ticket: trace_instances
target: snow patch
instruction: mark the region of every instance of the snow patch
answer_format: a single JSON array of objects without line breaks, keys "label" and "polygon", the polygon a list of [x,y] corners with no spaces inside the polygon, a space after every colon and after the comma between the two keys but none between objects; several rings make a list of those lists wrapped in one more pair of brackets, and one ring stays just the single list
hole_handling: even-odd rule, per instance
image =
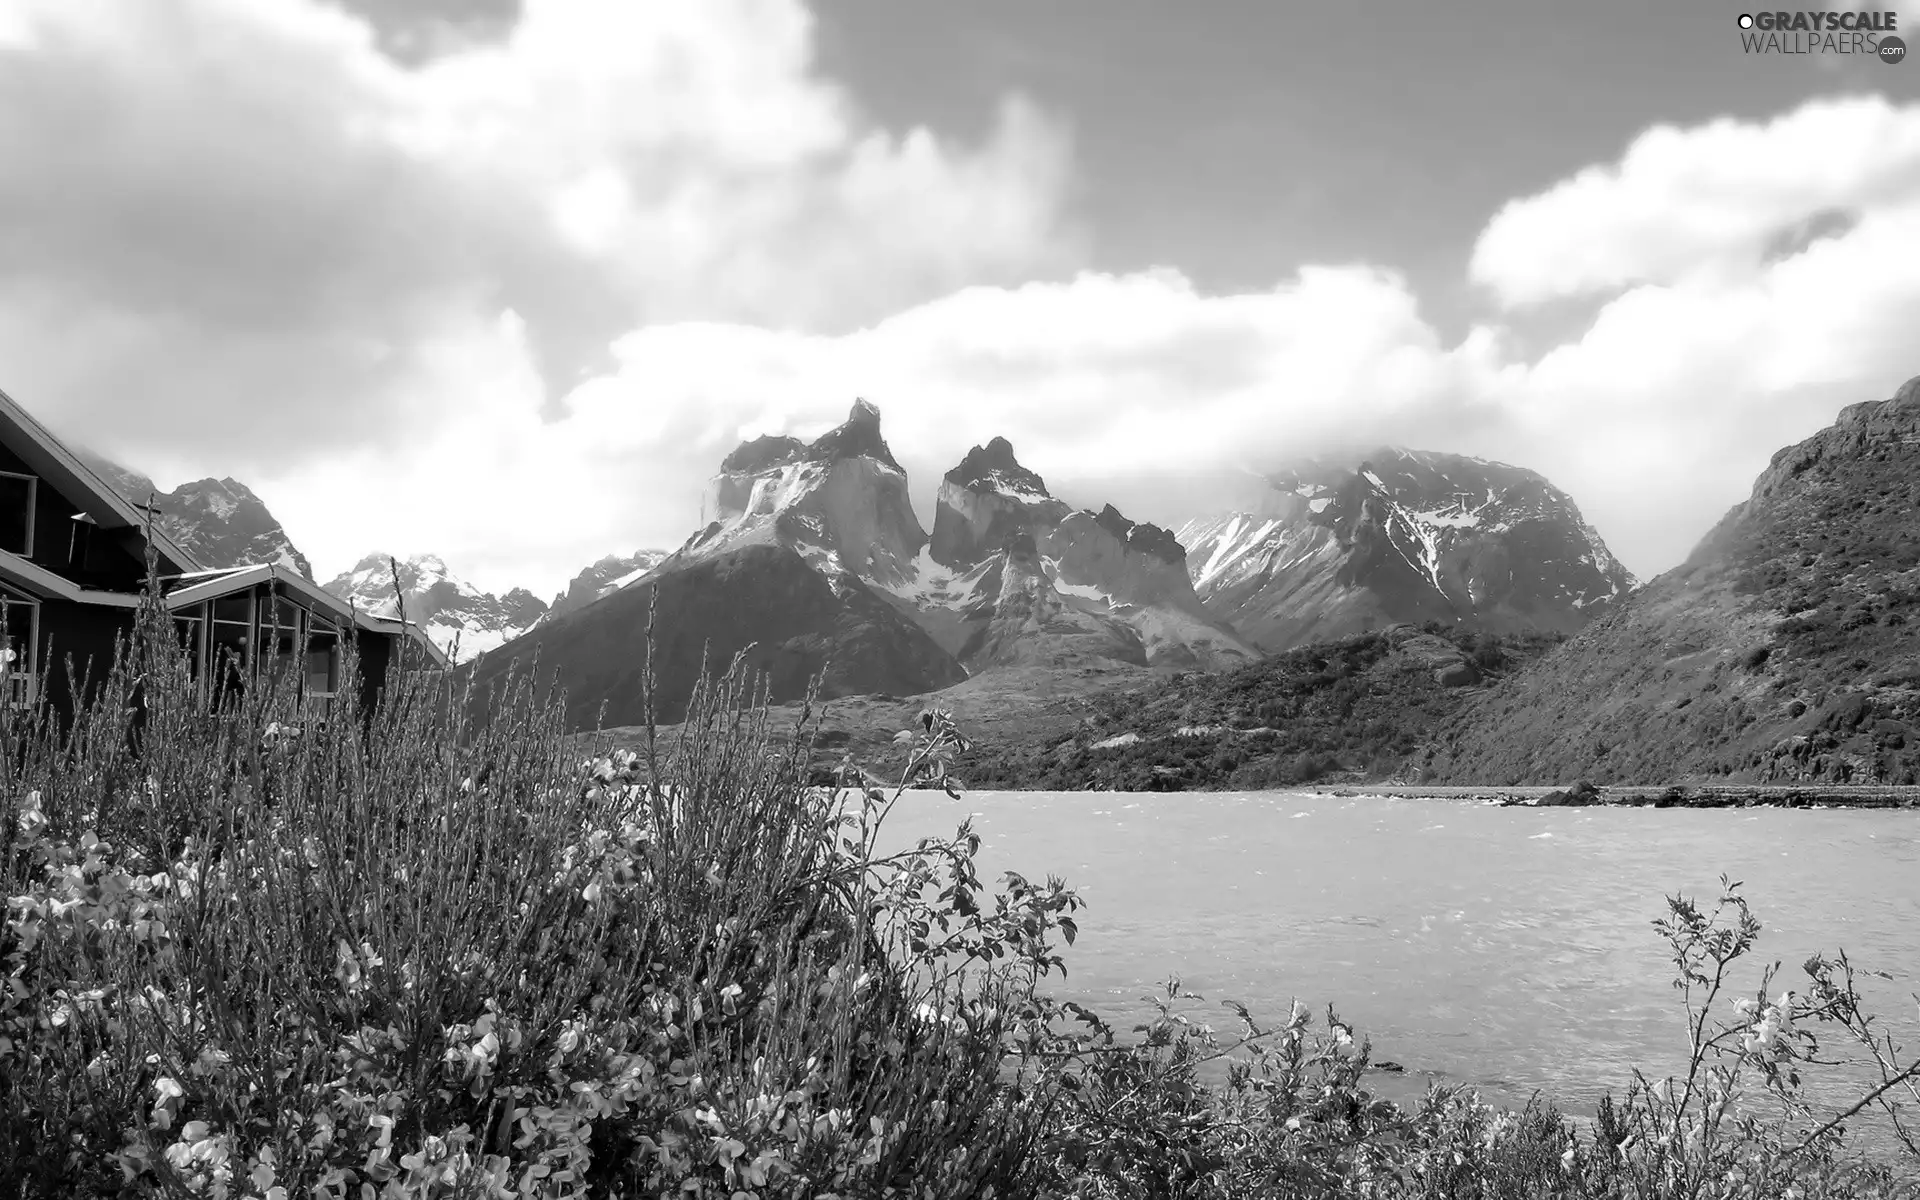
[{"label": "snow patch", "polygon": [[1462,506],[1452,510],[1437,510],[1417,511],[1409,513],[1410,517],[1427,525],[1451,528],[1478,528],[1482,520],[1477,513],[1469,512]]}]

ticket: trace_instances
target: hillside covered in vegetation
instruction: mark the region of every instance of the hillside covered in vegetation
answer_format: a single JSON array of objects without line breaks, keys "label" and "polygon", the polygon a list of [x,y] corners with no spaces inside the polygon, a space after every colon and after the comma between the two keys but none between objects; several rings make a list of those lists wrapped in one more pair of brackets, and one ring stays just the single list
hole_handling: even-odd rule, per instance
[{"label": "hillside covered in vegetation", "polygon": [[1432,623],[1423,628],[1405,625],[1284,653],[1230,672],[1180,675],[1092,698],[1075,728],[1025,739],[984,740],[963,767],[969,784],[985,788],[1161,790],[1268,788],[1331,780],[1406,778],[1419,772],[1436,740],[1486,685],[1513,673],[1559,643],[1558,635],[1496,635],[1467,632]]},{"label": "hillside covered in vegetation", "polygon": [[1777,454],[1745,502],[1731,511],[1683,564],[1635,592],[1529,671],[1478,699],[1435,758],[1434,777],[1450,782],[1497,785],[1588,778],[1596,783],[1651,784],[1720,780],[1757,783],[1912,784],[1920,781],[1920,476],[1920,378],[1888,400],[1853,405],[1828,429]]}]

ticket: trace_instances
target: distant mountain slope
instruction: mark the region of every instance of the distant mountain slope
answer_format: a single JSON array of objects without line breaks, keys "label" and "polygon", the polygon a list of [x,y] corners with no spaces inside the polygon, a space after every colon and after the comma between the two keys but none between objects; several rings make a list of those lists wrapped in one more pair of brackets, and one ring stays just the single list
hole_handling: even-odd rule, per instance
[{"label": "distant mountain slope", "polygon": [[699,675],[704,653],[709,674],[721,672],[736,653],[752,645],[747,661],[766,674],[776,702],[802,697],[812,676],[824,671],[823,694],[830,697],[873,692],[914,695],[964,680],[964,672],[928,635],[855,578],[829,579],[787,546],[752,542],[711,555],[681,560],[593,604],[543,622],[508,647],[481,660],[474,668],[482,693],[517,666],[527,670],[537,657],[542,684],[557,683],[565,693],[568,724],[585,729],[603,717],[610,726],[644,722],[642,683],[649,609],[656,595],[657,718],[678,721]]},{"label": "distant mountain slope", "polygon": [[1311,461],[1272,476],[1260,503],[1254,509],[1190,523],[1179,531],[1195,586],[1208,611],[1265,650],[1276,651],[1405,622],[1441,621],[1492,632],[1572,632],[1635,584],[1568,496],[1533,471],[1476,458],[1385,448],[1357,461]]},{"label": "distant mountain slope", "polygon": [[[435,642],[466,661],[492,650],[532,628],[548,611],[546,604],[524,588],[515,588],[496,598],[455,576],[438,556],[421,554],[399,562],[400,582],[407,620],[421,623]],[[324,584],[327,590],[370,612],[393,615],[397,607],[390,556],[377,553],[362,558],[353,569]]]},{"label": "distant mountain slope", "polygon": [[1436,779],[1463,783],[1560,782],[1584,776],[1596,783],[1662,783],[1719,777],[1741,782],[1914,782],[1920,769],[1920,378],[1888,400],[1851,405],[1829,429],[1776,454],[1747,501],[1731,510],[1683,565],[1653,580],[1528,671],[1485,696],[1432,764]]},{"label": "distant mountain slope", "polygon": [[659,565],[669,556],[670,551],[642,549],[630,555],[610,555],[602,558],[581,571],[569,584],[567,590],[557,595],[548,607],[547,620],[585,606],[634,582]]},{"label": "distant mountain slope", "polygon": [[260,498],[244,484],[230,478],[208,478],[186,483],[169,492],[160,492],[149,478],[91,453],[82,453],[83,460],[134,504],[145,505],[152,496],[159,511],[157,521],[163,532],[211,568],[278,562],[311,579],[313,568]]}]

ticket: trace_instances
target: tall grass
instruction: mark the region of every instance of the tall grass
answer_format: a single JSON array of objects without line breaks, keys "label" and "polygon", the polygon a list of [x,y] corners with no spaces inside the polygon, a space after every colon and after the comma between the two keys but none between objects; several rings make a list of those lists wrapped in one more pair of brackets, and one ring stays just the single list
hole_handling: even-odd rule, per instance
[{"label": "tall grass", "polygon": [[[1128,1036],[1047,990],[1080,903],[1060,879],[981,881],[971,829],[882,856],[876,839],[903,788],[942,779],[967,744],[943,713],[924,713],[897,789],[874,789],[850,762],[835,787],[808,787],[812,737],[780,734],[740,662],[700,687],[676,736],[619,755],[571,752],[558,701],[519,676],[479,705],[459,674],[393,674],[373,711],[360,711],[350,687],[327,722],[305,722],[287,678],[210,698],[173,649],[170,619],[151,597],[98,692],[67,727],[0,712],[0,890],[0,1196],[507,1197],[650,1195],[753,1197],[1756,1196],[1897,1194],[1892,1173],[1843,1158],[1838,1132],[1792,1106],[1807,1025],[1828,1019],[1880,1046],[1834,966],[1800,1007],[1757,1006],[1721,1036],[1695,1026],[1695,1069],[1674,1093],[1639,1080],[1588,1136],[1543,1106],[1507,1114],[1446,1090],[1411,1108],[1381,1102],[1365,1087],[1369,1047],[1330,1010],[1267,1026],[1239,1008],[1240,1034],[1225,1038],[1188,1015],[1175,985],[1154,1020]],[[1691,988],[1717,982],[1758,932],[1675,907],[1669,935]],[[1888,1107],[1915,1078],[1889,1041],[1877,1106]],[[1772,1125],[1754,1116],[1750,1098],[1782,1110]]]}]

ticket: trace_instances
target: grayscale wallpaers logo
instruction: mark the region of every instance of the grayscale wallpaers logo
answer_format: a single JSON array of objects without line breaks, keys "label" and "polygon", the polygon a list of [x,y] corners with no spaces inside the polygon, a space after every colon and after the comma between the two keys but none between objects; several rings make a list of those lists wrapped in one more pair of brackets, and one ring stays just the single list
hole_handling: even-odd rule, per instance
[{"label": "grayscale wallpaers logo", "polygon": [[1906,55],[1906,43],[1894,32],[1898,27],[1897,14],[1889,10],[1873,11],[1777,11],[1740,14],[1737,21],[1744,51],[1750,54],[1836,54],[1874,57],[1885,63],[1901,63]]}]

